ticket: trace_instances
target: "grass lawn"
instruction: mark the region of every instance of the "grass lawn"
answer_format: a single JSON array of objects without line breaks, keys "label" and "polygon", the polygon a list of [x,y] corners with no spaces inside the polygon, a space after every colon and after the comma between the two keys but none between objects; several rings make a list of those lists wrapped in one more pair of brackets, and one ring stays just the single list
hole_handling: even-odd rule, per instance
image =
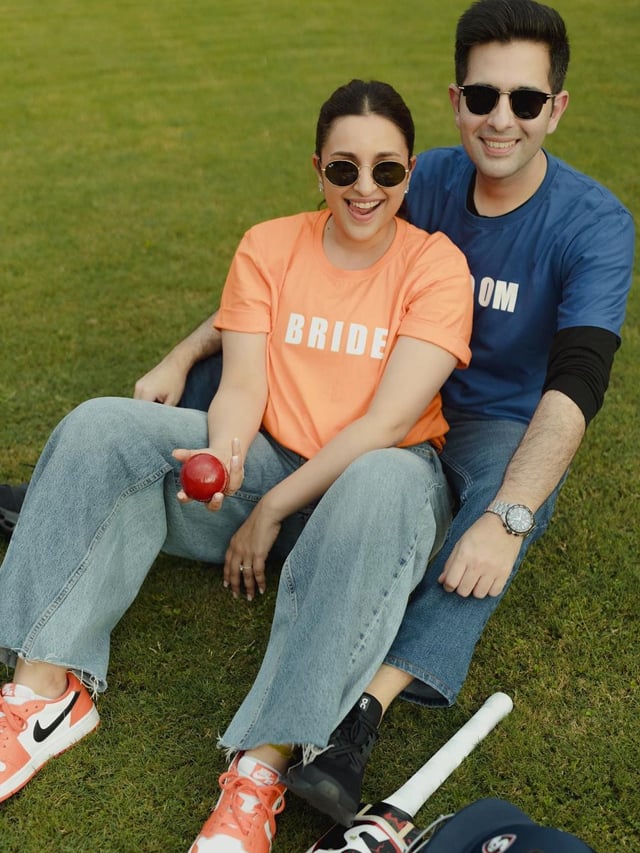
[{"label": "grass lawn", "polygon": [[[0,150],[0,331],[0,481],[26,480],[52,427],[73,406],[92,395],[130,395],[134,381],[216,306],[228,264],[243,231],[256,221],[315,207],[319,198],[310,160],[319,105],[335,87],[355,76],[388,80],[403,93],[417,118],[417,149],[457,141],[445,88],[452,78],[452,37],[467,0],[351,3],[346,0],[250,0],[137,0],[0,0],[0,64],[3,129]],[[441,788],[418,815],[423,824],[487,794],[512,800],[538,821],[573,831],[599,850],[639,851],[639,537],[638,379],[640,302],[636,283],[605,406],[587,433],[547,537],[533,548],[520,576],[481,641],[458,705],[449,711],[427,711],[399,701],[389,711],[366,778],[366,798],[382,797],[422,764],[495,689],[512,694],[516,709]],[[136,602],[113,635],[109,690],[99,701],[102,725],[98,733],[48,767],[19,795],[0,806],[1,853],[186,851],[214,801],[218,776],[226,764],[215,744],[258,670],[273,610],[275,578],[265,596],[253,604],[231,600],[212,568],[160,556]],[[572,35],[571,104],[548,148],[609,186],[637,216],[640,211],[637,147],[640,130],[637,91],[640,6],[625,0],[557,0]],[[274,850],[304,852],[328,822],[291,797]]]}]

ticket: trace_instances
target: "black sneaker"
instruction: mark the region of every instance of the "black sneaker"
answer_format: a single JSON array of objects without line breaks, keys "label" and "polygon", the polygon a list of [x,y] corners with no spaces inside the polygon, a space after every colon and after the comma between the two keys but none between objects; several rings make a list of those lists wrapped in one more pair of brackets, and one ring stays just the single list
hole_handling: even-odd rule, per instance
[{"label": "black sneaker", "polygon": [[27,489],[29,483],[24,483],[16,486],[6,484],[0,484],[0,535],[9,540],[17,523]]},{"label": "black sneaker", "polygon": [[343,826],[350,826],[359,808],[365,767],[378,735],[377,727],[382,717],[382,707],[376,698],[365,693],[343,721],[330,736],[330,747],[306,764],[300,763],[290,768],[285,779],[288,789]]}]

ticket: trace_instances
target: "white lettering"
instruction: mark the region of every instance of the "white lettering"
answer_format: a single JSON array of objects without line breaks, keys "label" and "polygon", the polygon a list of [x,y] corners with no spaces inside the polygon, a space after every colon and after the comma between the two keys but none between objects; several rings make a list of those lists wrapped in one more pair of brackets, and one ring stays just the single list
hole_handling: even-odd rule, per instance
[{"label": "white lettering", "polygon": [[324,318],[313,316],[311,320],[309,327],[308,339],[307,344],[309,348],[325,349],[326,345],[326,338],[328,327],[328,321]]},{"label": "white lettering", "polygon": [[344,321],[336,321],[332,337],[331,346],[331,352],[339,352],[342,335],[344,327]]},{"label": "white lettering", "polygon": [[374,327],[370,329],[365,325],[357,323],[346,323],[339,319],[332,324],[327,318],[312,316],[308,322],[308,328],[305,335],[306,320],[304,315],[292,312],[289,316],[284,340],[286,344],[305,345],[311,349],[326,350],[359,356],[367,354],[368,341],[372,340],[368,355],[374,359],[383,359],[388,339],[388,328]]},{"label": "white lettering", "polygon": [[494,287],[494,281],[489,277],[484,277],[480,283],[480,289],[478,295],[478,301],[481,306],[487,307],[490,303]]},{"label": "white lettering", "polygon": [[[477,298],[479,304],[483,307],[490,307],[495,310],[513,313],[515,309],[519,291],[519,284],[515,282],[507,282],[503,280],[495,280],[488,276],[481,279]],[[472,284],[475,288],[475,282],[472,277]]]},{"label": "white lettering", "polygon": [[505,311],[513,313],[515,309],[519,287],[517,283],[498,280],[496,284],[492,307],[497,310]]},{"label": "white lettering", "polygon": [[384,355],[384,351],[386,346],[388,333],[388,329],[376,327],[373,334],[373,338],[370,355],[375,359],[382,359]]},{"label": "white lettering", "polygon": [[302,341],[302,333],[304,325],[304,316],[293,312],[290,314],[285,337],[285,343],[299,345]]},{"label": "white lettering", "polygon": [[347,354],[356,355],[362,355],[365,350],[368,331],[365,325],[351,323],[349,327],[348,336],[345,350]]}]

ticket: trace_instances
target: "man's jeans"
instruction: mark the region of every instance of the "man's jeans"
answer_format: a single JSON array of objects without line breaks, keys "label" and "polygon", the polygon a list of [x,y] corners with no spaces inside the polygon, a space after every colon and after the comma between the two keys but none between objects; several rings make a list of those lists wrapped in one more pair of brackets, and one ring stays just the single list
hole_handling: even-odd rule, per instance
[{"label": "man's jeans", "polygon": [[500,596],[477,599],[446,592],[437,581],[454,546],[465,531],[481,516],[492,501],[501,484],[504,472],[526,429],[523,423],[502,419],[485,419],[448,409],[444,412],[450,427],[441,461],[458,505],[444,545],[429,567],[425,576],[413,594],[400,630],[386,659],[387,663],[414,675],[415,679],[403,696],[428,705],[453,704],[465,680],[475,647],[487,622],[514,578],[529,546],[547,530],[562,482],[536,513],[536,528],[523,541],[508,583]]},{"label": "man's jeans", "polygon": [[[105,398],[86,402],[68,415],[53,432],[36,467],[25,504],[0,571],[0,658],[13,666],[17,653],[27,659],[67,666],[100,691],[106,688],[110,632],[134,599],[159,551],[213,563],[223,563],[229,540],[263,494],[305,461],[260,433],[247,452],[243,485],[215,514],[195,502],[183,506],[177,500],[179,463],[170,454],[175,447],[200,448],[207,445],[207,419],[203,412],[128,399]],[[317,504],[290,517],[283,526],[278,547],[289,553],[283,568],[269,647],[256,683],[225,736],[226,745],[245,748],[267,742],[293,742],[325,746],[335,725],[346,715],[382,661],[399,628],[409,596],[422,577],[432,553],[442,545],[451,513],[451,498],[436,451],[427,443],[408,449],[391,448],[366,453],[349,466]]]},{"label": "man's jeans", "polygon": [[[415,680],[403,696],[427,705],[448,705],[454,702],[464,682],[477,643],[487,622],[515,576],[529,546],[546,531],[562,482],[536,514],[536,528],[523,542],[508,584],[501,596],[476,599],[445,592],[437,580],[456,542],[492,501],[502,481],[504,472],[526,429],[526,424],[510,420],[481,418],[448,408],[445,412],[450,428],[441,460],[457,505],[457,511],[449,530],[445,544],[431,564],[427,573],[413,594],[399,632],[385,662],[416,676]],[[190,406],[206,408],[211,400],[211,387],[218,387],[222,359],[218,356],[199,363],[190,376],[184,396]],[[315,660],[310,660],[310,667],[315,666]]]}]

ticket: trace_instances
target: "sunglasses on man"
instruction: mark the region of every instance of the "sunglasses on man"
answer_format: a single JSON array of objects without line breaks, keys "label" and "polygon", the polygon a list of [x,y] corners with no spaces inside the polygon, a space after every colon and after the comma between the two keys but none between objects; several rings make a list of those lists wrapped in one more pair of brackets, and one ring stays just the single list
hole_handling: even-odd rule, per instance
[{"label": "sunglasses on man", "polygon": [[538,118],[547,100],[555,98],[552,94],[533,89],[523,88],[510,91],[501,91],[497,88],[489,85],[474,84],[472,85],[458,86],[459,91],[464,95],[469,111],[476,115],[487,115],[495,108],[501,95],[505,94],[509,96],[511,110],[517,118],[525,120]]}]

